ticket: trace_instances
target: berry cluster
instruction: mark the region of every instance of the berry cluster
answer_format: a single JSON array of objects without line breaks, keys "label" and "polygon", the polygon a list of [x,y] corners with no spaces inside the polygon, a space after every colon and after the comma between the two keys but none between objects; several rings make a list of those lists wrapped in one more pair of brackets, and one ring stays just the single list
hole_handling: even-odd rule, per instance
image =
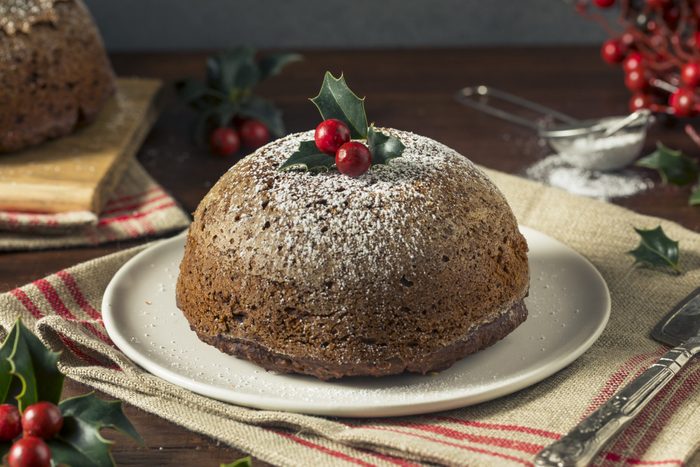
[{"label": "berry cluster", "polygon": [[242,120],[235,119],[231,126],[220,127],[216,128],[210,133],[209,140],[210,149],[213,154],[222,156],[226,156],[237,153],[241,147],[241,143],[249,149],[254,150],[266,144],[270,141],[270,131],[262,122],[250,119]]},{"label": "berry cluster", "polygon": [[51,451],[45,441],[54,437],[59,433],[63,425],[63,417],[60,409],[55,404],[48,402],[38,402],[27,407],[21,415],[18,409],[14,405],[6,404],[0,404],[0,442],[7,442],[14,441],[8,453],[7,460],[9,467],[49,467],[51,463]]},{"label": "berry cluster", "polygon": [[[600,23],[612,38],[602,44],[601,53],[603,60],[610,64],[621,64],[625,73],[625,85],[633,93],[628,105],[631,111],[647,108],[655,112],[684,117],[692,116],[700,112],[700,96],[697,92],[700,81],[700,3],[693,0],[577,0],[576,7],[581,14]],[[613,8],[617,3],[620,7],[619,21],[622,31],[611,26],[605,17],[595,10]],[[596,8],[588,8],[592,2]]]},{"label": "berry cluster", "polygon": [[343,122],[337,119],[326,119],[317,126],[314,135],[314,140],[317,148],[324,153],[335,157],[335,163],[339,172],[348,176],[355,177],[361,175],[367,171],[371,165],[372,157],[369,148],[362,143],[355,141],[351,141],[351,132],[348,126]]}]

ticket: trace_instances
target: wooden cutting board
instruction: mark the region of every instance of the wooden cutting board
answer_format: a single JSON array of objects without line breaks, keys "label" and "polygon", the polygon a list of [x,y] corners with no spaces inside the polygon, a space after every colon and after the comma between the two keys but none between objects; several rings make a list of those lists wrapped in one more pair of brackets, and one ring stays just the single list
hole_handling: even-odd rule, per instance
[{"label": "wooden cutting board", "polygon": [[119,181],[129,161],[141,145],[157,116],[156,97],[162,83],[158,80],[133,78],[119,78],[117,82],[117,93],[107,103],[94,122],[70,135],[16,153],[0,154],[0,210],[39,212],[51,213],[74,211],[89,211],[99,213],[110,193]]}]

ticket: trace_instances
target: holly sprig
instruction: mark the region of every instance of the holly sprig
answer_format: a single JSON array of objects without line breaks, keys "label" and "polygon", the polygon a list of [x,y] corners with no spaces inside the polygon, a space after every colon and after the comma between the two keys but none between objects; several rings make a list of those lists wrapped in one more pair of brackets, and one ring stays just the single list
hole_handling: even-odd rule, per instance
[{"label": "holly sprig", "polygon": [[220,467],[252,467],[252,458],[249,456],[245,456],[247,457],[240,458],[230,463],[222,463],[221,462]]},{"label": "holly sprig", "polygon": [[661,226],[651,229],[646,229],[634,228],[635,232],[640,236],[640,244],[634,249],[626,252],[635,258],[634,265],[639,265],[652,268],[659,268],[669,270],[675,274],[680,274],[679,261],[679,242],[671,239],[666,235]]},{"label": "holly sprig", "polygon": [[[63,388],[64,376],[59,372],[57,364],[60,354],[49,350],[18,319],[9,334],[0,346],[0,402],[16,405],[21,412],[38,401],[45,401],[57,404],[63,416],[63,424],[59,433],[54,437],[46,441],[51,451],[53,465],[109,467],[115,465],[109,449],[113,443],[102,436],[101,430],[105,428],[115,429],[142,443],[142,439],[123,412],[120,401],[107,401],[101,400],[91,393],[59,401]],[[11,448],[12,442],[0,442],[0,461]]]},{"label": "holly sprig", "polygon": [[660,142],[657,142],[657,149],[653,152],[637,161],[636,165],[642,167],[656,170],[659,174],[663,183],[681,186],[690,184],[694,182],[698,179],[699,170],[697,162],[693,159],[685,155],[682,151],[672,149]]},{"label": "holly sprig", "polygon": [[281,111],[270,101],[253,94],[254,87],[261,82],[281,72],[284,67],[293,62],[301,60],[301,55],[294,53],[277,53],[258,58],[256,50],[250,47],[239,47],[215,54],[206,60],[206,78],[204,82],[191,78],[176,82],[176,90],[181,99],[198,113],[193,128],[193,136],[197,143],[204,144],[212,127],[226,127],[236,117],[244,119],[253,119],[262,122],[275,137],[284,136],[285,130]]},{"label": "holly sprig", "polygon": [[[368,124],[364,103],[365,97],[360,98],[347,86],[343,73],[337,78],[327,71],[318,95],[310,99],[320,112],[323,120],[336,119],[346,124],[350,131],[351,138],[357,140],[365,140],[372,157],[371,165],[387,164],[393,159],[401,157],[405,147],[400,140],[379,130],[372,124]],[[327,171],[335,169],[335,158],[319,150],[314,140],[302,141],[295,152],[284,162],[279,167],[279,171],[299,170],[317,172]]]},{"label": "holly sprig", "polygon": [[695,183],[693,190],[688,200],[688,205],[700,205],[700,167],[695,159],[688,156],[681,151],[672,149],[660,142],[657,142],[657,149],[648,155],[638,160],[635,165],[657,171],[661,179],[663,184],[670,184],[678,186],[686,186]]}]

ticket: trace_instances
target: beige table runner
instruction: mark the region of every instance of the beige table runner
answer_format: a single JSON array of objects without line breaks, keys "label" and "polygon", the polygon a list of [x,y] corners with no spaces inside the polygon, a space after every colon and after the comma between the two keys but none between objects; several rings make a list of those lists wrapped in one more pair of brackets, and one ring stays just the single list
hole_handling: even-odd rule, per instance
[{"label": "beige table runner", "polygon": [[[508,198],[520,222],[563,241],[590,259],[605,277],[612,294],[612,315],[607,328],[596,344],[572,365],[540,383],[504,398],[471,407],[431,415],[374,420],[337,419],[249,409],[215,401],[177,387],[142,371],[111,345],[99,318],[101,295],[114,272],[141,247],[84,263],[0,296],[0,324],[6,328],[20,315],[52,348],[63,349],[62,370],[71,377],[189,429],[200,432],[278,465],[419,465],[422,461],[451,465],[491,466],[496,465],[530,465],[535,452],[559,437],[662,354],[664,348],[646,336],[656,321],[672,306],[700,284],[700,236],[673,223],[635,214],[615,206],[574,196],[509,175],[488,172]],[[597,458],[595,465],[682,465],[700,443],[700,362],[696,361],[658,395],[633,424]],[[638,244],[632,227],[654,227],[661,224],[669,236],[680,241],[682,276],[672,276],[649,270],[630,270],[632,259],[624,253]]]}]

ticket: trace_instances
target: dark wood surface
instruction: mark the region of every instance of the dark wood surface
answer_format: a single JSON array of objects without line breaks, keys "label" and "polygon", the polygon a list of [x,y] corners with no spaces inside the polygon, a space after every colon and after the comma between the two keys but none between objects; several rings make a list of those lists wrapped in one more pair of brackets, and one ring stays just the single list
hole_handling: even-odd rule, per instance
[{"label": "dark wood surface", "polygon": [[[519,48],[499,49],[305,52],[305,61],[293,65],[280,76],[261,86],[258,93],[274,100],[284,111],[289,132],[312,129],[320,121],[315,108],[306,98],[316,95],[325,70],[344,72],[351,87],[365,97],[368,116],[380,125],[410,130],[439,140],[485,166],[516,174],[548,152],[531,132],[475,112],[454,102],[452,94],[462,86],[484,83],[507,90],[581,118],[622,114],[627,111],[628,94],[624,86],[620,69],[606,66],[599,58],[597,48]],[[139,158],[149,172],[169,190],[188,211],[192,211],[217,178],[239,158],[214,157],[191,145],[189,135],[190,111],[175,101],[171,92],[166,94],[164,111],[139,153]],[[213,466],[232,460],[244,454],[127,405],[126,411],[146,441],[146,446],[140,447],[120,436],[114,449],[115,459],[119,465],[186,465]],[[132,246],[139,242],[123,242],[98,247],[3,254],[0,260],[0,291],[5,291],[79,262]],[[111,56],[117,73],[123,76],[157,77],[169,81],[188,76],[202,76],[206,54],[188,53],[184,54],[132,54]],[[639,212],[674,220],[696,231],[700,230],[700,209],[687,206],[688,189],[658,186],[648,192],[614,202]],[[652,149],[657,139],[694,155],[700,152],[684,134],[681,126],[660,122],[649,133],[646,149]],[[89,389],[69,381],[65,394],[83,393]]]}]

